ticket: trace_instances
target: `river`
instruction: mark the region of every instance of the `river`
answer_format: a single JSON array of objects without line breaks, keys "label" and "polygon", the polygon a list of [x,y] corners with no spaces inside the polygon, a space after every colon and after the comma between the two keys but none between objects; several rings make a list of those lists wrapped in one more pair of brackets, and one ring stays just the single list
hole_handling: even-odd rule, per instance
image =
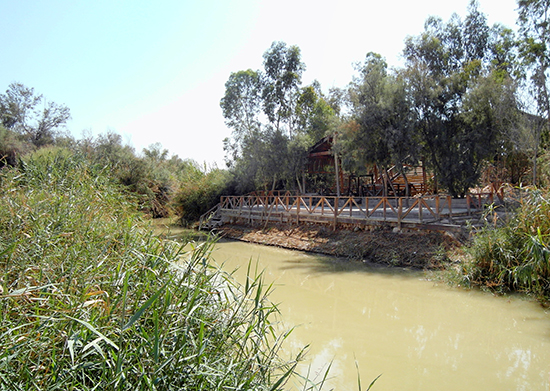
[{"label": "river", "polygon": [[296,327],[287,342],[285,354],[296,353],[301,347],[310,344],[307,362],[299,370],[305,374],[309,367],[312,374],[322,373],[332,361],[330,386],[322,389],[358,390],[356,360],[363,390],[380,374],[372,390],[423,390],[484,390],[550,390],[550,314],[536,303],[515,297],[498,297],[487,293],[450,288],[445,285],[428,281],[422,272],[367,266],[334,258],[234,241],[220,241],[212,255],[215,261],[229,271],[240,268],[236,273],[237,279],[244,283],[248,261],[253,261],[265,274],[265,282],[274,284],[275,288],[270,297],[279,307],[285,327]]}]

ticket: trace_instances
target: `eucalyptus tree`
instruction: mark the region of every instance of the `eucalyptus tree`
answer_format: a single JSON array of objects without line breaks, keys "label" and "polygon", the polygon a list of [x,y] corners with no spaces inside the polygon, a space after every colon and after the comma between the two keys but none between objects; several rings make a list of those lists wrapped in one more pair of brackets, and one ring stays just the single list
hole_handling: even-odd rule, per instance
[{"label": "eucalyptus tree", "polygon": [[305,192],[305,186],[306,174],[305,169],[307,162],[307,157],[309,149],[317,142],[331,133],[336,115],[335,111],[328,102],[322,91],[319,83],[315,80],[312,84],[301,88],[298,93],[294,113],[294,129],[293,136],[289,139],[288,148],[288,170],[289,178],[296,179],[296,184],[301,192]]},{"label": "eucalyptus tree", "polygon": [[414,140],[414,113],[409,104],[405,82],[401,73],[397,72],[388,73],[386,62],[380,55],[372,52],[367,54],[365,61],[355,66],[360,76],[355,76],[349,87],[350,119],[357,126],[348,126],[346,131],[338,138],[346,166],[356,172],[360,172],[370,165],[377,164],[383,171],[386,180],[389,166],[394,165],[403,175],[403,164],[416,163],[417,157],[417,145]]},{"label": "eucalyptus tree", "polygon": [[544,131],[548,132],[550,127],[550,0],[518,0],[519,10],[519,31],[521,36],[520,51],[523,61],[529,72],[530,90],[535,105],[531,110],[534,115],[540,119],[533,124],[535,143],[533,179],[536,185],[536,163],[541,136]]},{"label": "eucalyptus tree", "polygon": [[[495,27],[494,31],[487,26],[485,16],[477,10],[477,2],[471,1],[468,14],[463,24],[458,16],[454,16],[445,24],[438,18],[428,18],[422,35],[407,38],[404,53],[406,64],[405,74],[409,96],[415,110],[416,126],[423,150],[423,155],[434,171],[437,181],[454,196],[463,195],[477,183],[485,162],[494,158],[503,143],[503,135],[508,125],[496,114],[506,112],[502,105],[506,105],[510,113],[517,111],[517,102],[515,98],[515,87],[508,72],[507,58],[502,58],[502,48],[495,45],[506,43],[501,27]],[[495,91],[504,94],[495,96]]]},{"label": "eucalyptus tree", "polygon": [[44,145],[53,143],[56,135],[62,130],[66,123],[70,118],[70,111],[67,107],[45,99],[42,95],[35,94],[34,89],[27,87],[20,83],[11,83],[5,93],[0,95],[0,123],[6,128],[14,131],[22,135],[28,141],[38,147]]},{"label": "eucalyptus tree", "polygon": [[239,71],[231,74],[228,80],[225,84],[225,93],[220,102],[226,125],[232,129],[232,138],[224,140],[226,151],[232,154],[233,160],[237,159],[242,148],[243,141],[248,137],[256,132],[260,129],[261,99],[261,93],[262,85],[260,72],[249,69],[245,71]]},{"label": "eucalyptus tree", "polygon": [[300,49],[296,46],[288,46],[283,42],[273,42],[272,46],[263,54],[264,62],[264,78],[262,96],[264,112],[272,125],[275,131],[285,131],[291,139],[294,129],[293,117],[302,76],[305,66],[302,62]]}]

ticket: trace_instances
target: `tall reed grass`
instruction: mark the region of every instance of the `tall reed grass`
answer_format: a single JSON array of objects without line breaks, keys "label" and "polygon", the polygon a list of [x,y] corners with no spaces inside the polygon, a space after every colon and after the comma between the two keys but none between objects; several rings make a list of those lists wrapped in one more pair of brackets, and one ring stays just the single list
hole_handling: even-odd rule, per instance
[{"label": "tall reed grass", "polygon": [[237,284],[230,275],[212,267],[208,261],[212,244],[196,245],[186,252],[182,244],[160,240],[142,228],[144,223],[135,212],[135,204],[99,169],[87,163],[85,159],[58,150],[29,157],[20,168],[0,170],[0,381],[0,390],[282,390],[298,360],[282,361],[278,355],[281,344],[288,334],[277,334],[275,325],[277,309],[267,298],[270,288],[262,283],[261,277],[250,277],[244,286]]},{"label": "tall reed grass", "polygon": [[549,301],[550,294],[550,193],[546,190],[539,189],[522,192],[519,200],[519,204],[512,218],[503,226],[499,228],[488,226],[475,236],[473,243],[469,250],[469,259],[461,265],[460,272],[462,283],[468,285],[479,285],[503,292],[520,292],[533,295],[543,301]]}]

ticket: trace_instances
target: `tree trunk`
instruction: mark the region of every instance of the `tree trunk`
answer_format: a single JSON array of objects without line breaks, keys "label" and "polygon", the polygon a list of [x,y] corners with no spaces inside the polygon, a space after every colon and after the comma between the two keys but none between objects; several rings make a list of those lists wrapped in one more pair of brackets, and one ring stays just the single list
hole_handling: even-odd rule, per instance
[{"label": "tree trunk", "polygon": [[297,175],[296,178],[295,177],[298,187],[298,191],[299,189],[300,194],[304,194],[304,189],[301,182],[299,177]]},{"label": "tree trunk", "polygon": [[339,173],[339,169],[338,158],[336,154],[334,155],[335,167],[335,173],[336,187],[337,197],[340,197],[340,188]]}]

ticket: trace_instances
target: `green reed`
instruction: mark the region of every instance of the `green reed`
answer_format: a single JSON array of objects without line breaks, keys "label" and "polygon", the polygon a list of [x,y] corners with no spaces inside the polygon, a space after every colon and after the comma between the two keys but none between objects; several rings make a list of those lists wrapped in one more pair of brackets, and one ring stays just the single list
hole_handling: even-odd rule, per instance
[{"label": "green reed", "polygon": [[519,204],[513,217],[501,227],[488,226],[475,235],[473,243],[468,252],[468,260],[462,264],[459,271],[461,283],[468,285],[476,285],[485,286],[498,291],[507,292],[521,292],[533,295],[546,302],[550,297],[550,266],[549,262],[550,252],[549,242],[550,234],[550,195],[547,190],[538,190],[523,191],[518,200]]},{"label": "green reed", "polygon": [[238,285],[231,275],[213,267],[209,261],[213,241],[193,246],[187,251],[182,244],[157,239],[150,231],[142,228],[145,223],[135,211],[135,203],[117,187],[104,171],[71,154],[53,151],[29,157],[19,169],[0,169],[0,375],[0,390],[274,390],[283,388],[302,355],[291,361],[280,360],[278,352],[288,333],[278,334],[276,322],[277,308],[268,299],[270,287],[263,284],[261,276],[250,275],[245,285]]}]

